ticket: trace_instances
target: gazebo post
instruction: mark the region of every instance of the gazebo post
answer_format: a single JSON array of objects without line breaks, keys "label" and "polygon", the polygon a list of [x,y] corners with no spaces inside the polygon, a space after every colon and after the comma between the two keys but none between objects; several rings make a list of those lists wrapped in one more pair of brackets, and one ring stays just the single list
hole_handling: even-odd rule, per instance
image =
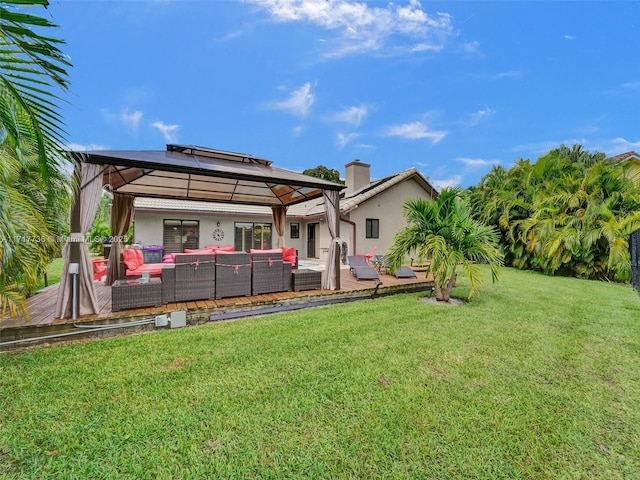
[{"label": "gazebo post", "polygon": [[[78,192],[74,197],[70,212],[70,232],[81,232],[81,178],[82,162],[77,162],[74,167],[74,178],[75,183],[78,187]],[[69,265],[73,263],[78,264],[78,273],[75,275],[77,279],[81,274],[83,267],[80,254],[80,242],[72,240],[69,244],[69,254],[65,271],[68,272]],[[79,303],[79,292],[77,291],[78,296],[72,296],[71,314],[77,314]],[[70,312],[64,312],[68,315]]]},{"label": "gazebo post", "polygon": [[339,190],[323,190],[323,194],[325,202],[325,208],[327,223],[331,237],[331,241],[326,266],[326,273],[323,280],[323,288],[334,290],[340,290],[340,250],[339,245],[340,223]]},{"label": "gazebo post", "polygon": [[338,240],[340,237],[340,215],[339,198],[338,194],[338,200],[335,206],[335,214],[333,218],[334,222],[334,226],[336,241],[336,245],[334,257],[335,279],[335,290],[341,290],[340,265],[341,267],[340,258],[340,249],[338,246]]},{"label": "gazebo post", "polygon": [[[62,253],[64,263],[58,291],[55,314],[56,318],[68,318],[74,314],[79,315],[94,313],[98,311],[97,300],[93,278],[91,259],[84,237],[94,218],[99,204],[102,185],[102,165],[85,164],[79,155],[73,155],[72,159],[74,163],[74,175],[77,187],[70,210],[70,234]],[[77,264],[77,271],[73,273],[74,279],[70,279],[69,268],[71,264]]]}]

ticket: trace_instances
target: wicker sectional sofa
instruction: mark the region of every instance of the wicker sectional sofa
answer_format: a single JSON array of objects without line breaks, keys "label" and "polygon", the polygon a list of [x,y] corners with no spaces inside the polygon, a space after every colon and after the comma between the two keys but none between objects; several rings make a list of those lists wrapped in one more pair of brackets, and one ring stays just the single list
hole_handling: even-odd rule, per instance
[{"label": "wicker sectional sofa", "polygon": [[243,252],[217,252],[216,255],[215,269],[217,281],[215,296],[216,299],[238,296],[251,296],[251,271],[250,254]]},{"label": "wicker sectional sofa", "polygon": [[[293,290],[293,271],[297,266],[297,251],[290,249],[251,250],[250,253],[229,251],[220,249],[213,251],[201,248],[197,253],[171,254],[172,263],[134,265],[135,262],[127,264],[125,260],[131,260],[136,253],[132,252],[121,255],[121,280],[139,279],[143,272],[149,272],[151,277],[160,278],[162,285],[162,304],[197,300],[220,299],[230,297],[258,295]],[[124,302],[119,302],[119,309],[123,308]]]},{"label": "wicker sectional sofa", "polygon": [[175,301],[179,302],[186,301],[204,299],[214,299],[215,289],[215,256],[212,254],[180,254],[175,256]]}]

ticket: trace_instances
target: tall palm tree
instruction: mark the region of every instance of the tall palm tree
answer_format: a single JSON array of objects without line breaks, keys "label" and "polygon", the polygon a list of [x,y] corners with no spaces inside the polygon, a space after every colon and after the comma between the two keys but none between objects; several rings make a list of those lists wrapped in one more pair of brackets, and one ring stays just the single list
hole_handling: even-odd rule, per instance
[{"label": "tall palm tree", "polygon": [[400,266],[408,254],[416,254],[420,258],[429,259],[429,272],[434,275],[436,299],[442,301],[449,301],[451,289],[454,284],[458,267],[462,268],[471,285],[469,298],[475,297],[482,282],[478,263],[485,263],[490,266],[493,281],[497,280],[499,267],[503,265],[503,257],[498,247],[498,235],[494,227],[488,227],[472,219],[470,206],[462,197],[462,189],[447,188],[440,193],[436,201],[421,198],[407,200],[404,205],[404,212],[408,225],[396,234],[393,244],[388,253],[390,266],[392,271]]},{"label": "tall palm tree", "polygon": [[56,234],[60,233],[60,213],[66,205],[67,192],[62,151],[64,136],[63,123],[56,104],[62,99],[56,92],[69,90],[66,68],[72,66],[59,47],[65,42],[40,32],[57,27],[44,18],[27,12],[27,7],[47,7],[48,0],[8,0],[0,3],[0,260],[0,314],[27,314],[25,296],[33,286],[38,275],[56,252]]},{"label": "tall palm tree", "polygon": [[626,178],[621,166],[605,159],[604,153],[588,153],[579,144],[570,148],[563,145],[542,156],[532,165],[529,161],[518,160],[507,172],[495,167],[477,187],[467,192],[473,204],[475,218],[499,228],[507,264],[523,269],[534,269],[549,274],[575,275],[586,278],[625,281],[629,278],[629,261],[628,238],[632,231],[639,228],[640,193],[635,185]]}]

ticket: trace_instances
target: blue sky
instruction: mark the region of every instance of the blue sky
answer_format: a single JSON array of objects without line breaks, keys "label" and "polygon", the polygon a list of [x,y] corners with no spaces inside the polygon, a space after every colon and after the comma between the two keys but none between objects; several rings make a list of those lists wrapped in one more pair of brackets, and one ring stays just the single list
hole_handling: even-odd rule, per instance
[{"label": "blue sky", "polygon": [[340,0],[188,1],[52,1],[45,15],[61,27],[56,35],[68,42],[64,49],[71,59],[71,94],[63,110],[70,145],[77,149],[164,149],[167,143],[191,144],[255,155],[273,161],[275,166],[299,171],[321,165],[344,172],[344,165],[357,158],[369,164],[376,179],[414,166],[438,188],[450,185],[473,186],[497,163],[508,168],[521,157],[533,160],[555,147],[580,143],[587,149],[613,155],[632,150],[640,151],[640,2],[417,2],[348,2]]}]

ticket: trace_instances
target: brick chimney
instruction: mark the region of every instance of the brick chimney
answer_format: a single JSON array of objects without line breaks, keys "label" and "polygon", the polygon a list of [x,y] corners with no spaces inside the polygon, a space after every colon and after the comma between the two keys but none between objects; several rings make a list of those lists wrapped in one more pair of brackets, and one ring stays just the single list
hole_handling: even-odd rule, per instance
[{"label": "brick chimney", "polygon": [[359,162],[361,161],[357,159],[345,165],[346,175],[346,186],[345,195],[349,195],[370,184],[370,165],[365,163]]}]

